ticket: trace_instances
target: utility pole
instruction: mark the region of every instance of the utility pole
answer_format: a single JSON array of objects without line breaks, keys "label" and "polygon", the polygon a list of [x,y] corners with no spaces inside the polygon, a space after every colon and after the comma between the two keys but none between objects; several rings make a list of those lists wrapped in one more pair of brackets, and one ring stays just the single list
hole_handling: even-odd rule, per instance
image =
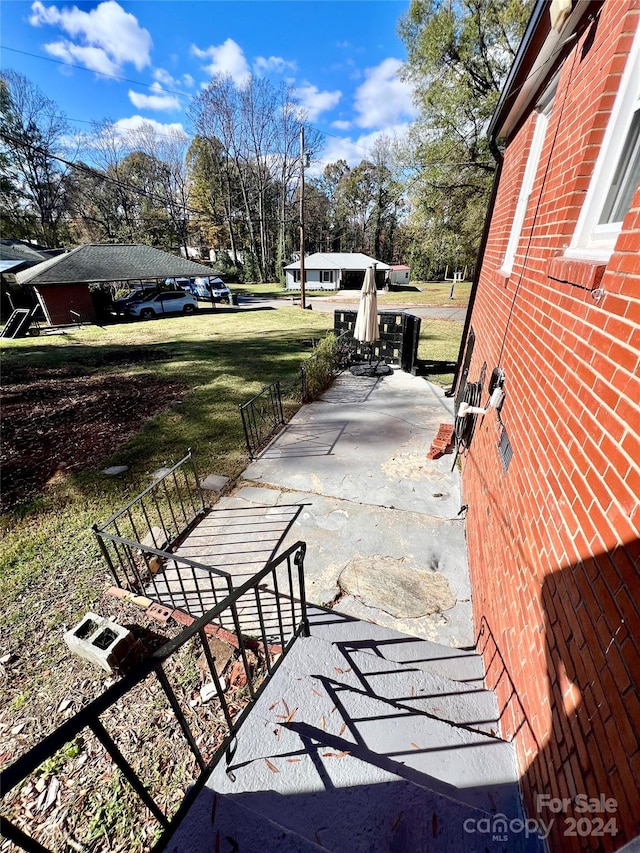
[{"label": "utility pole", "polygon": [[304,125],[301,125],[300,132],[300,194],[299,205],[300,227],[300,274],[301,296],[301,308],[306,309],[305,279],[305,267],[304,263],[305,257],[304,211],[304,177],[305,161],[304,138]]}]

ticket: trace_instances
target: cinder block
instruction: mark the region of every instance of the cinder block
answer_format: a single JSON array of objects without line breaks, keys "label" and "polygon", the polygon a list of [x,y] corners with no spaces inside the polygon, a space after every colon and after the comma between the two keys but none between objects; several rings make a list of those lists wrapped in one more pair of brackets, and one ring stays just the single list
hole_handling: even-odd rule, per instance
[{"label": "cinder block", "polygon": [[80,623],[64,634],[64,640],[70,650],[80,657],[96,664],[110,674],[120,669],[124,660],[134,645],[134,638],[130,631],[111,620],[90,612],[83,617]]}]

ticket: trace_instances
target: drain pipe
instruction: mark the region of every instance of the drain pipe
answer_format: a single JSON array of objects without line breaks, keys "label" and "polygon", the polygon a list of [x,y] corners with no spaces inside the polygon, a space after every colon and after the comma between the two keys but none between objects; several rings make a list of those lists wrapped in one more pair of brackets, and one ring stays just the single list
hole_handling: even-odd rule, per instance
[{"label": "drain pipe", "polygon": [[478,253],[465,321],[457,360],[456,369],[451,389],[445,393],[447,397],[452,397],[456,392],[460,377],[461,368],[467,343],[473,309],[477,292],[484,257],[494,209],[503,163],[503,156],[497,144],[495,137],[492,133],[489,137],[489,146],[497,165],[494,177]]}]

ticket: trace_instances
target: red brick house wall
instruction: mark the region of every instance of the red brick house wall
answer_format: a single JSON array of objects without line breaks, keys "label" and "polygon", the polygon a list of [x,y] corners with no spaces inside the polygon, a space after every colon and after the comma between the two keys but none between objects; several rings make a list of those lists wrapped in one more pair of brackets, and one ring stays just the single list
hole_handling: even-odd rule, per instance
[{"label": "red brick house wall", "polygon": [[[477,381],[485,364],[487,377],[498,364],[506,372],[505,399],[499,416],[493,409],[478,422],[472,445],[463,460],[463,484],[475,617],[488,674],[488,687],[498,689],[503,735],[515,742],[529,816],[555,820],[549,843],[552,850],[613,850],[640,833],[640,346],[640,187],[635,193],[613,254],[607,264],[563,257],[575,229],[640,16],[638,0],[610,0],[604,4],[596,25],[583,32],[563,64],[512,272],[500,272],[531,140],[534,115],[526,116],[507,145],[471,322],[476,337],[468,380]],[[616,799],[615,812],[583,814],[572,805],[557,813],[537,808],[539,794],[570,798],[583,794]],[[498,451],[503,425],[514,454],[505,473]],[[587,835],[571,834],[570,817],[592,821]],[[601,837],[593,834],[595,817],[616,820]],[[488,400],[486,380],[481,403]]]}]

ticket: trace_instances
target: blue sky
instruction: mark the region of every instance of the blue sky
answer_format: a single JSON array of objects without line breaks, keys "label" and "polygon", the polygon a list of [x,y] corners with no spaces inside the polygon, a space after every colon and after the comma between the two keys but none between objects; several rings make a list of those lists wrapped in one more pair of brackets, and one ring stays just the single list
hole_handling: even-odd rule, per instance
[{"label": "blue sky", "polygon": [[54,3],[43,1],[4,0],[0,5],[2,66],[25,74],[53,99],[81,131],[89,128],[84,122],[109,118],[127,128],[145,120],[162,125],[179,125],[190,131],[185,109],[190,99],[215,71],[230,73],[239,84],[251,73],[289,82],[313,125],[327,134],[323,162],[331,162],[343,156],[353,164],[364,158],[371,143],[380,133],[402,134],[414,116],[410,87],[399,79],[398,70],[406,54],[396,31],[398,20],[409,4],[392,0],[204,0],[161,0]]}]

